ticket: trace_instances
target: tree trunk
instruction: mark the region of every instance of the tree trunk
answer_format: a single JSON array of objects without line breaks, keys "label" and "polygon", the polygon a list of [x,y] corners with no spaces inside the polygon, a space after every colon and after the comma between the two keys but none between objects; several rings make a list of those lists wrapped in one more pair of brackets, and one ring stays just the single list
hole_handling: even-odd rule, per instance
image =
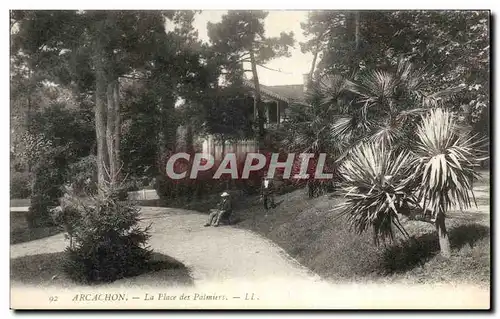
[{"label": "tree trunk", "polygon": [[163,160],[164,160],[167,153],[175,152],[176,140],[176,136],[177,126],[176,121],[174,121],[173,114],[175,110],[173,106],[175,102],[169,97],[161,97],[161,100],[158,101],[158,115],[159,119],[157,131],[158,132],[157,147],[157,156],[159,163],[162,167],[159,167],[159,172],[164,172],[165,169]]},{"label": "tree trunk", "polygon": [[355,47],[356,53],[358,52],[360,40],[360,15],[359,11],[355,11],[354,15],[355,33],[354,39],[355,43]]},{"label": "tree trunk", "polygon": [[440,212],[439,212],[436,217],[435,225],[439,240],[440,249],[442,257],[448,258],[451,256],[451,252],[450,243],[448,235],[445,224],[445,218],[444,213]]},{"label": "tree trunk", "polygon": [[109,162],[106,135],[106,123],[107,119],[106,110],[106,93],[107,85],[105,67],[104,54],[102,49],[98,47],[95,53],[95,65],[96,85],[96,89],[95,93],[96,97],[95,116],[97,150],[98,189],[101,194],[105,189],[108,178],[106,171],[109,166]]},{"label": "tree trunk", "polygon": [[109,161],[109,168],[106,174],[109,174],[109,178],[110,186],[112,187],[116,185],[116,181],[115,180],[117,168],[116,169],[115,146],[115,115],[116,117],[114,98],[114,82],[110,81],[107,86],[107,112],[106,131],[106,135],[107,149]]},{"label": "tree trunk", "polygon": [[156,129],[157,135],[157,158],[158,172],[161,173],[165,168],[163,160],[166,153],[166,145],[165,138],[163,130],[163,126],[164,124],[162,112],[160,104],[156,106],[159,108],[159,117],[158,115],[159,120],[157,130]]},{"label": "tree trunk", "polygon": [[177,143],[177,130],[179,123],[176,118],[174,104],[175,106],[175,100],[170,97],[163,100],[165,100],[162,107],[162,111],[164,119],[164,123],[162,129],[164,133],[164,138],[165,144],[167,149],[174,151]]},{"label": "tree trunk", "polygon": [[186,150],[188,154],[194,153],[194,138],[193,129],[192,125],[188,123],[186,126],[185,141]]},{"label": "tree trunk", "polygon": [[106,137],[109,162],[109,176],[111,185],[116,186],[120,181],[119,175],[120,171],[119,145],[120,141],[120,122],[119,106],[118,83],[118,79],[113,79],[108,83],[107,90],[107,110]]},{"label": "tree trunk", "polygon": [[259,149],[260,151],[264,146],[264,139],[265,135],[264,122],[264,116],[263,112],[261,99],[260,86],[257,71],[255,57],[253,51],[250,51],[250,56],[252,72],[255,89],[254,96],[254,107],[257,111],[258,125],[258,138],[257,138]]},{"label": "tree trunk", "polygon": [[315,68],[318,55],[320,51],[321,43],[325,35],[326,31],[319,35],[317,40],[313,57],[313,59],[311,67],[309,74],[309,82],[311,82],[313,78]]},{"label": "tree trunk", "polygon": [[317,58],[319,51],[319,47],[316,47],[314,54],[312,63],[308,78],[309,78],[309,84],[312,81],[315,67]]},{"label": "tree trunk", "polygon": [[349,58],[349,64],[352,69],[353,74],[359,67],[359,58],[358,53],[360,42],[360,16],[359,11],[351,11],[346,16],[346,27],[347,35],[349,43],[351,43],[352,47],[352,51]]},{"label": "tree trunk", "polygon": [[[222,135],[220,140],[221,142],[221,155],[219,165],[224,159],[224,157],[226,153],[226,141],[224,135]],[[230,183],[229,179],[226,179],[225,182],[225,189],[228,190],[229,188],[229,183]]]},{"label": "tree trunk", "polygon": [[225,140],[224,135],[221,135],[220,141],[221,147],[221,153],[220,160],[221,162],[224,158],[226,150],[225,147]]},{"label": "tree trunk", "polygon": [[[33,73],[30,68],[28,71],[28,76],[27,97],[27,103],[25,113],[25,131],[30,134],[31,128],[30,130],[31,123],[32,101],[32,91]],[[32,169],[30,161],[28,161],[27,164],[27,169],[28,173],[31,173]]]},{"label": "tree trunk", "polygon": [[119,81],[116,79],[114,87],[114,94],[113,94],[115,110],[115,122],[114,126],[115,130],[114,140],[115,164],[117,166],[116,177],[116,181],[119,182],[121,181],[121,170],[120,172],[121,166],[120,148],[121,136],[121,117],[120,113],[119,94]]}]

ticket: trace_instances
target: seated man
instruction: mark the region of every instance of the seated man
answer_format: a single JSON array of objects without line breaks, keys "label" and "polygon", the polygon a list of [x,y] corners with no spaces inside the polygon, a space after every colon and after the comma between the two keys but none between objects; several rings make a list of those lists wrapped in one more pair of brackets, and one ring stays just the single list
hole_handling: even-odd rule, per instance
[{"label": "seated man", "polygon": [[218,204],[216,209],[211,209],[210,212],[209,216],[208,221],[204,226],[206,227],[211,226],[217,227],[219,224],[222,216],[227,214],[231,214],[232,210],[231,200],[230,199],[230,195],[226,192],[225,192],[221,194],[222,199]]}]

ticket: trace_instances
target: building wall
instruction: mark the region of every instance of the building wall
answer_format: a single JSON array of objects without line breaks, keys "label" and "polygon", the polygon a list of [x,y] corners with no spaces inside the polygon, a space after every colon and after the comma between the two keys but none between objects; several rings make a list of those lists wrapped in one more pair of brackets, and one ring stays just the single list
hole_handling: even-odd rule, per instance
[{"label": "building wall", "polygon": [[221,161],[226,153],[235,153],[238,161],[244,161],[247,153],[253,153],[258,151],[258,146],[256,140],[246,140],[235,142],[237,143],[226,142],[224,148],[221,142],[216,142],[212,136],[210,136],[202,141],[202,150],[203,154],[211,154],[214,158],[216,162]]}]

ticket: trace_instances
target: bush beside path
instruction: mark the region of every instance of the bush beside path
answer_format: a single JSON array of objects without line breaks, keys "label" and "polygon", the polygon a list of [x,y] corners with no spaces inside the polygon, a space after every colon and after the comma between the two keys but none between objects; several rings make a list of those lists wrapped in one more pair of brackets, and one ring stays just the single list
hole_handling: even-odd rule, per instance
[{"label": "bush beside path", "polygon": [[[180,209],[152,207],[142,207],[143,225],[151,224],[151,237],[149,244],[155,252],[173,257],[187,266],[196,284],[201,284],[205,282],[222,282],[228,280],[262,281],[275,280],[295,281],[293,280],[320,281],[319,277],[312,273],[289,257],[283,250],[270,241],[252,232],[227,226],[213,227],[202,227],[208,216],[202,214]],[[67,248],[68,242],[62,233],[54,236],[28,242],[12,245],[10,251],[12,259],[32,255],[60,252]]]},{"label": "bush beside path", "polygon": [[[110,284],[98,285],[100,293],[114,289],[131,289],[138,288],[146,292],[148,287],[174,292],[213,293],[217,292],[243,295],[250,290],[258,293],[262,300],[251,304],[243,303],[226,304],[216,303],[177,302],[173,308],[217,308],[234,306],[240,310],[243,304],[249,308],[256,307],[260,309],[327,308],[392,308],[402,306],[395,298],[404,298],[407,306],[429,308],[489,308],[489,289],[472,286],[460,286],[460,290],[447,285],[439,285],[434,288],[428,285],[380,285],[362,282],[355,284],[343,285],[326,282],[290,257],[285,251],[269,240],[249,230],[229,226],[211,227],[202,227],[208,216],[189,210],[154,207],[142,207],[143,225],[151,225],[151,238],[149,243],[156,253],[169,256],[183,264],[189,273],[187,279],[184,268],[179,271],[172,269],[161,272],[152,272],[135,277],[118,280]],[[32,256],[34,260],[40,255],[60,252],[64,250],[68,243],[62,234],[19,244],[11,245],[11,260]],[[79,286],[75,284],[62,284],[60,276],[52,280],[47,280],[41,285],[29,285],[24,281],[11,281],[11,293],[22,292],[26,288],[38,289],[43,285],[45,293],[51,289],[58,292],[67,291],[73,293],[80,293],[86,289],[91,292],[97,288]],[[412,298],[421,295],[424,290],[428,298]],[[144,307],[148,308],[147,304],[137,304],[139,308]],[[435,297],[444,295],[447,297],[439,299]],[[402,296],[399,289],[405,289]],[[161,302],[154,306],[161,308]],[[39,275],[35,266],[34,274]]]}]

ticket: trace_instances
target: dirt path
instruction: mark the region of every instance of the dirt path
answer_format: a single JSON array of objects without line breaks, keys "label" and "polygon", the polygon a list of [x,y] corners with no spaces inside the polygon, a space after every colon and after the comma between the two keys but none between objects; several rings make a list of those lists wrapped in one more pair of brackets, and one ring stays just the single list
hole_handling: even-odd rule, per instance
[{"label": "dirt path", "polygon": [[[451,287],[445,286],[434,288],[427,286],[382,286],[363,283],[352,285],[336,285],[325,282],[292,259],[280,248],[273,243],[250,231],[226,226],[216,228],[203,226],[208,216],[190,211],[166,208],[143,207],[144,223],[152,223],[150,245],[157,252],[171,256],[185,264],[190,270],[195,286],[184,290],[167,284],[154,276],[119,280],[109,285],[99,286],[99,293],[115,293],[117,288],[140,288],[134,293],[141,298],[155,286],[173,295],[188,294],[224,294],[226,301],[215,301],[202,302],[198,300],[151,303],[131,300],[124,304],[88,303],[73,304],[72,297],[83,292],[96,293],[95,288],[72,287],[64,288],[55,287],[42,289],[20,285],[11,287],[11,304],[17,308],[40,308],[65,307],[61,305],[53,305],[47,302],[47,296],[64,294],[66,307],[89,307],[95,309],[125,308],[146,309],[221,308],[292,309],[324,309],[395,308],[437,308],[460,309],[485,308],[489,306],[489,291],[475,287]],[[21,244],[11,245],[11,258],[62,251],[68,245],[62,234]],[[257,300],[243,299],[254,294],[258,295]],[[143,285],[153,280],[154,285]],[[30,300],[24,297],[31,293]]]},{"label": "dirt path", "polygon": [[[243,280],[252,282],[273,280],[288,281],[304,280],[314,282],[320,282],[319,276],[313,274],[290,257],[280,248],[270,241],[250,231],[227,226],[213,227],[202,227],[208,216],[187,210],[153,207],[143,207],[142,211],[145,224],[152,224],[149,244],[156,252],[168,255],[180,261],[188,267],[196,284],[207,282],[239,281]],[[23,256],[63,251],[68,244],[63,235],[60,234],[38,240],[19,244],[11,245],[11,259]]]},{"label": "dirt path", "polygon": [[280,248],[270,241],[252,232],[227,226],[213,227],[202,227],[207,219],[206,215],[178,209],[160,208],[148,208],[143,209],[146,222],[152,222],[152,230],[151,246],[157,251],[172,256],[185,264],[191,270],[195,282],[210,281],[220,282],[229,280],[264,281],[281,279],[301,279],[313,281],[320,281],[319,276],[313,275],[304,267],[293,260]]}]

